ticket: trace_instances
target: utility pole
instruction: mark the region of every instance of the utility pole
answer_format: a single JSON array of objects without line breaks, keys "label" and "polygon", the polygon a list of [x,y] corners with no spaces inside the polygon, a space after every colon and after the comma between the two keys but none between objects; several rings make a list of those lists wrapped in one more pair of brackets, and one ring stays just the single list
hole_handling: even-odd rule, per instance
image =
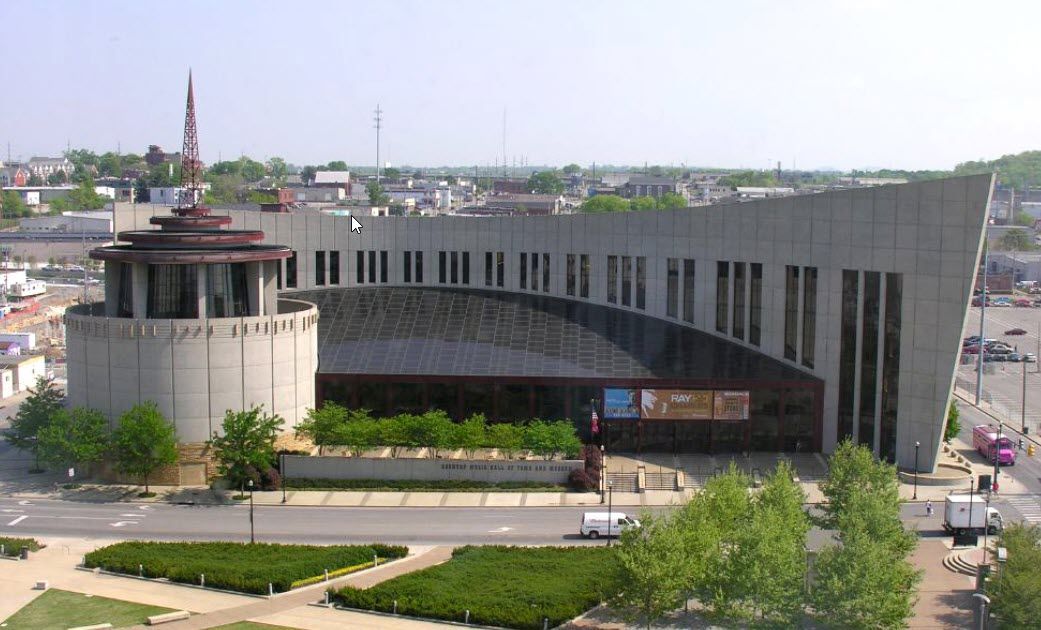
[{"label": "utility pole", "polygon": [[1026,406],[1027,378],[1027,362],[1022,362],[1022,383],[1021,416],[1021,431],[1024,435],[1028,433],[1025,416]]},{"label": "utility pole", "polygon": [[378,187],[380,183],[380,134],[382,123],[382,111],[378,103],[374,117],[376,133],[376,183]]},{"label": "utility pole", "polygon": [[506,121],[507,112],[505,106],[503,112],[502,137],[503,167],[503,176],[505,179],[508,175],[506,144]]}]

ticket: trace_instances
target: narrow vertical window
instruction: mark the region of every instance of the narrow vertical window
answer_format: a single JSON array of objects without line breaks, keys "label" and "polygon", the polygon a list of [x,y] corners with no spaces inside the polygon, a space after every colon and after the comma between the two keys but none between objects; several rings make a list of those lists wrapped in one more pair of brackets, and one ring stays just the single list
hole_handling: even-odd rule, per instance
[{"label": "narrow vertical window", "polygon": [[380,250],[380,282],[384,283],[388,282],[389,269],[388,258],[388,250]]},{"label": "narrow vertical window", "polygon": [[447,254],[444,250],[439,252],[438,267],[438,282],[442,284],[446,283],[447,279]]},{"label": "narrow vertical window", "polygon": [[505,267],[505,259],[504,252],[496,252],[496,285],[501,288],[504,287]]},{"label": "narrow vertical window", "polygon": [[853,436],[853,425],[856,414],[854,407],[855,372],[857,359],[856,354],[857,320],[859,281],[858,272],[854,270],[842,270],[841,338],[839,374],[838,441]]},{"label": "narrow vertical window", "polygon": [[363,285],[365,276],[364,275],[364,271],[365,253],[362,251],[356,251],[356,282]]},{"label": "narrow vertical window", "polygon": [[470,265],[469,252],[462,252],[462,282],[465,286],[470,284]]},{"label": "narrow vertical window", "polygon": [[550,292],[550,254],[544,252],[543,257],[543,270],[542,268],[543,279],[542,288],[543,292]]},{"label": "narrow vertical window", "polygon": [[329,285],[340,285],[340,280],[339,257],[340,251],[334,250],[329,252]]},{"label": "narrow vertical window", "polygon": [[492,252],[486,252],[485,257],[485,286],[492,286],[493,272],[493,256]]},{"label": "narrow vertical window", "polygon": [[745,275],[745,263],[741,262],[734,262],[734,288],[733,315],[732,336],[743,340],[745,331],[745,284],[746,280]]},{"label": "narrow vertical window", "polygon": [[315,251],[315,286],[324,286],[326,282],[326,270],[325,251]]},{"label": "narrow vertical window", "polygon": [[582,254],[580,257],[580,297],[585,298],[589,298],[589,290],[591,265],[589,255]]},{"label": "narrow vertical window", "polygon": [[632,258],[628,256],[623,256],[621,260],[622,270],[622,288],[621,301],[623,306],[632,306]]},{"label": "narrow vertical window", "polygon": [[608,256],[607,261],[607,301],[610,303],[617,303],[618,299],[617,295],[618,289],[618,260],[617,256]]},{"label": "narrow vertical window", "polygon": [[539,268],[539,259],[537,253],[531,253],[531,290],[538,290],[538,282],[539,276],[538,272]]},{"label": "narrow vertical window", "polygon": [[526,289],[527,285],[527,253],[520,253],[519,288],[522,289]]},{"label": "narrow vertical window", "polygon": [[411,283],[412,265],[412,251],[403,251],[403,282],[407,283]]},{"label": "narrow vertical window", "polygon": [[695,279],[695,261],[692,259],[684,259],[683,264],[683,320],[692,324],[694,321],[694,301]]},{"label": "narrow vertical window", "polygon": [[902,274],[894,273],[887,273],[885,287],[885,326],[883,356],[882,395],[882,410],[880,444],[880,457],[889,461],[894,461],[895,453],[896,426],[898,407],[902,288]]},{"label": "narrow vertical window", "polygon": [[569,296],[575,296],[575,291],[576,280],[575,275],[575,265],[576,263],[574,254],[567,254],[566,259],[566,294]]},{"label": "narrow vertical window", "polygon": [[283,264],[282,260],[275,261],[276,277],[276,290],[282,290],[283,286],[283,270],[282,268]]},{"label": "narrow vertical window", "polygon": [[726,261],[717,261],[716,300],[716,318],[715,327],[718,332],[727,333],[727,321],[729,305],[729,298],[728,294],[729,286],[729,263]]},{"label": "narrow vertical window", "polygon": [[762,263],[750,263],[750,291],[749,306],[750,310],[748,340],[752,344],[757,346],[761,345],[762,303]]},{"label": "narrow vertical window", "polygon": [[451,284],[458,284],[458,273],[459,269],[458,252],[452,251],[450,254],[450,280]]},{"label": "narrow vertical window", "polygon": [[798,297],[799,277],[799,266],[787,265],[786,268],[785,291],[784,351],[784,358],[793,361],[797,360]]},{"label": "narrow vertical window", "polygon": [[802,348],[802,363],[805,367],[814,368],[815,356],[815,335],[817,291],[817,267],[804,267],[803,272],[803,316],[802,327],[803,331]]},{"label": "narrow vertical window", "polygon": [[873,448],[874,438],[874,419],[876,407],[877,369],[879,354],[878,342],[880,297],[880,272],[864,272],[864,295],[862,335],[861,377],[859,429],[858,442]]},{"label": "narrow vertical window", "polygon": [[423,251],[415,251],[415,282],[422,284],[423,282]]},{"label": "narrow vertical window", "polygon": [[368,250],[368,283],[375,283],[376,281],[377,270],[376,257],[376,250]]},{"label": "narrow vertical window", "polygon": [[291,256],[286,261],[286,288],[297,288],[297,251],[292,251]]},{"label": "narrow vertical window", "polygon": [[636,307],[642,310],[646,310],[646,287],[647,283],[646,276],[646,257],[636,257]]},{"label": "narrow vertical window", "polygon": [[670,317],[677,317],[678,307],[679,276],[678,259],[667,258],[667,285],[666,314]]}]

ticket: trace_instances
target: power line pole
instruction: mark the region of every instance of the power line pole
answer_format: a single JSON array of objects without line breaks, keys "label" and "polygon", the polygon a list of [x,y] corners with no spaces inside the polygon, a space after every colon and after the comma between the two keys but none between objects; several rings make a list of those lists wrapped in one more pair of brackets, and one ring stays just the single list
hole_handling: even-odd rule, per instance
[{"label": "power line pole", "polygon": [[380,134],[382,123],[382,115],[383,111],[380,108],[379,104],[377,104],[374,117],[376,133],[376,183],[378,187],[380,183]]}]

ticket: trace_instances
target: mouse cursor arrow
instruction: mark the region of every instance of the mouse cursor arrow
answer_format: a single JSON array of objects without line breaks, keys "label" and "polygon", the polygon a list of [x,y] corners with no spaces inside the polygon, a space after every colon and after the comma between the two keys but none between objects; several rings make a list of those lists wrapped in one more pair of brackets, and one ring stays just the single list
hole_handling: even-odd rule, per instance
[{"label": "mouse cursor arrow", "polygon": [[356,218],[352,216],[351,219],[351,232],[355,232],[359,234],[361,233],[362,225]]}]

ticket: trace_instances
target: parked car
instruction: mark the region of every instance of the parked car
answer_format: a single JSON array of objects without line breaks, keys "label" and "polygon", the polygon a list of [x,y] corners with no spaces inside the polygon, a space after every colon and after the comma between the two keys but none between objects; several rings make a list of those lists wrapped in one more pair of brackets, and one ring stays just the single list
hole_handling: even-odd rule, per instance
[{"label": "parked car", "polygon": [[1022,355],[1022,361],[1026,363],[1036,363],[1037,359],[1036,354],[1027,352]]},{"label": "parked car", "polygon": [[1014,307],[1032,307],[1032,301],[1028,298],[1017,298],[1014,302]]},{"label": "parked car", "polygon": [[972,345],[968,346],[964,346],[962,352],[965,354],[975,355],[980,353],[980,349],[979,345]]},{"label": "parked car", "polygon": [[1014,353],[1014,349],[1006,345],[999,345],[995,344],[987,348],[987,352],[991,354],[1000,355],[1006,355]]},{"label": "parked car", "polygon": [[1013,328],[1005,331],[1004,335],[1015,335],[1013,336],[1023,335],[1027,334],[1027,331],[1021,328]]},{"label": "parked car", "polygon": [[1006,361],[1011,362],[1019,362],[1022,360],[1022,356],[1018,353],[1013,352],[1012,354],[1005,355]]}]

